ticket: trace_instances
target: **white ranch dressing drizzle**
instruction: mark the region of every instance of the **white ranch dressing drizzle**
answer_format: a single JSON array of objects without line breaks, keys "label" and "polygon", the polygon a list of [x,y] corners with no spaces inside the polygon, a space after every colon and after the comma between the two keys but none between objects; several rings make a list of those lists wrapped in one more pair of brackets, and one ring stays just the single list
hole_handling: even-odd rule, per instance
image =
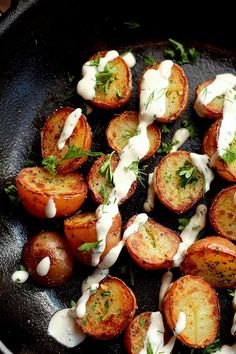
[{"label": "white ranch dressing drizzle", "polygon": [[171,70],[174,63],[170,60],[165,60],[160,64],[158,69],[150,69],[145,72],[143,76],[141,84],[140,97],[140,113],[145,119],[147,121],[162,117],[166,111],[166,96],[165,94],[169,83],[169,79],[171,75]]},{"label": "white ranch dressing drizzle", "polygon": [[207,207],[203,204],[201,204],[197,206],[195,215],[192,216],[189,223],[180,234],[182,241],[179,245],[177,252],[173,258],[173,267],[179,267],[182,262],[187,249],[187,248],[195,242],[196,238],[200,232],[205,226],[206,225],[206,221]]},{"label": "white ranch dressing drizzle", "polygon": [[236,132],[236,90],[232,89],[228,89],[226,93],[224,100],[223,113],[220,127],[219,131],[217,152],[219,156],[222,156],[226,151],[229,147],[233,140],[234,140]]},{"label": "white ranch dressing drizzle", "polygon": [[36,271],[39,276],[46,276],[48,274],[50,267],[51,262],[50,261],[50,257],[48,256],[46,257],[44,257],[38,264],[36,268]]},{"label": "white ranch dressing drizzle", "polygon": [[163,300],[166,292],[170,286],[172,282],[173,278],[173,276],[172,272],[168,271],[164,273],[161,280],[161,284],[159,294],[159,309],[161,310]]},{"label": "white ranch dressing drizzle", "polygon": [[86,62],[83,66],[82,69],[82,74],[83,78],[78,82],[77,87],[77,93],[81,96],[86,100],[92,100],[95,98],[96,94],[95,88],[96,86],[96,76],[97,72],[102,72],[108,62],[118,57],[119,53],[114,50],[112,50],[107,52],[105,56],[102,58],[100,58],[98,67],[93,65],[91,65],[91,61]]},{"label": "white ranch dressing drizzle", "polygon": [[231,329],[231,334],[234,336],[236,333],[236,288],[234,291],[234,296],[232,302],[232,307],[234,311],[233,323]]},{"label": "white ranch dressing drizzle", "polygon": [[206,105],[216,98],[218,96],[225,95],[228,89],[232,89],[236,84],[236,76],[232,74],[228,73],[224,74],[221,74],[217,75],[214,81],[206,87],[202,89],[198,95],[198,96],[194,105],[195,110],[200,117],[203,117],[202,112],[202,106]]},{"label": "white ranch dressing drizzle", "polygon": [[80,117],[81,117],[82,111],[79,107],[72,112],[70,113],[66,119],[64,124],[63,129],[59,138],[57,145],[58,149],[61,150],[64,148],[65,144],[68,139],[72,134],[78,122]]},{"label": "white ranch dressing drizzle", "polygon": [[48,200],[48,201],[44,209],[45,214],[47,218],[54,218],[56,216],[57,208],[56,210],[56,205],[54,200],[53,197],[50,197]]},{"label": "white ranch dressing drizzle", "polygon": [[136,59],[132,52],[128,51],[130,52],[127,52],[121,55],[122,58],[126,63],[129,68],[133,68],[136,64]]},{"label": "white ranch dressing drizzle", "polygon": [[192,163],[204,177],[204,190],[205,194],[210,189],[210,185],[214,178],[214,175],[212,171],[209,167],[210,161],[210,160],[207,154],[201,155],[203,154],[190,153],[190,159]]},{"label": "white ranch dressing drizzle", "polygon": [[235,191],[233,198],[233,203],[236,207],[236,193]]},{"label": "white ranch dressing drizzle", "polygon": [[61,344],[69,348],[72,348],[83,342],[86,336],[79,327],[75,324],[75,308],[70,309],[66,308],[58,311],[53,315],[49,323],[48,330],[48,334]]},{"label": "white ranch dressing drizzle", "polygon": [[27,281],[28,277],[29,277],[29,273],[27,271],[23,270],[17,270],[19,271],[15,271],[12,275],[12,281],[20,284],[25,283],[23,282]]},{"label": "white ranch dressing drizzle", "polygon": [[155,193],[153,183],[153,173],[150,173],[148,176],[148,185],[147,198],[143,206],[144,210],[147,212],[151,212],[154,208],[155,197]]},{"label": "white ranch dressing drizzle", "polygon": [[176,152],[184,143],[189,137],[190,135],[189,130],[185,128],[179,128],[175,133],[172,139],[172,147],[170,151],[171,152]]},{"label": "white ranch dressing drizzle", "polygon": [[235,354],[236,352],[236,344],[235,342],[232,346],[226,345],[223,346],[218,350],[213,354]]},{"label": "white ranch dressing drizzle", "polygon": [[164,332],[165,332],[162,315],[159,311],[157,312],[152,312],[151,316],[151,320],[146,336],[144,343],[144,347],[142,349],[139,353],[140,354],[147,354],[147,346],[149,342],[154,353],[156,353],[160,352],[164,354],[169,354],[171,353],[175,343],[175,338],[174,336],[170,338],[170,339],[166,345],[164,345]]},{"label": "white ranch dressing drizzle", "polygon": [[180,311],[176,324],[173,331],[175,336],[177,336],[185,329],[186,325],[186,314],[184,312]]}]

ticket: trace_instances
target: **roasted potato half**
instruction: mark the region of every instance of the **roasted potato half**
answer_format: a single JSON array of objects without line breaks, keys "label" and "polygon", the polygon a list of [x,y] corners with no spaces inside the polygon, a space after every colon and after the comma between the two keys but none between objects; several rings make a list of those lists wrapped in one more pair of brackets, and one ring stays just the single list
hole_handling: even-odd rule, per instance
[{"label": "roasted potato half", "polygon": [[[97,219],[95,213],[89,212],[87,213],[75,215],[69,218],[64,221],[64,231],[70,246],[77,258],[83,263],[87,265],[91,265],[91,258],[92,250],[86,252],[84,251],[80,251],[79,248],[82,245],[86,243],[93,243],[97,241],[96,225]],[[118,213],[113,219],[112,225],[107,235],[106,240],[106,247],[100,258],[102,260],[109,251],[109,250],[117,245],[121,239],[121,217]]]},{"label": "roasted potato half", "polygon": [[[87,177],[87,181],[90,193],[93,199],[96,203],[101,204],[105,202],[111,191],[113,187],[109,180],[109,168],[113,173],[119,162],[119,157],[115,155],[110,156],[112,155],[104,155],[100,157],[96,160],[91,168]],[[122,204],[128,199],[132,196],[135,191],[137,184],[136,180],[132,185],[126,197],[121,200],[119,204]],[[104,177],[102,170],[108,161],[110,166],[106,171]]]},{"label": "roasted potato half", "polygon": [[176,337],[184,344],[190,347],[200,348],[205,347],[212,343],[216,338],[218,333],[220,316],[219,311],[219,304],[217,295],[214,289],[202,278],[188,275],[180,278],[171,285],[167,291],[163,301],[163,311],[168,325],[172,331],[176,331],[176,326],[181,311],[186,315],[186,327]]},{"label": "roasted potato half", "polygon": [[215,229],[216,233],[231,240],[236,241],[236,185],[234,185],[220,191],[215,198],[211,206],[209,215],[211,224],[214,229]]},{"label": "roasted potato half", "polygon": [[195,93],[195,101],[194,108],[197,114],[201,117],[208,118],[221,119],[222,117],[224,98],[224,96],[219,96],[214,99],[209,103],[206,105],[199,105],[197,101],[197,98],[199,94],[202,90],[207,89],[207,85],[208,86],[215,80],[207,80],[197,86]]},{"label": "roasted potato half", "polygon": [[[170,229],[163,226],[155,221],[149,217],[145,224],[139,226],[138,231],[129,236],[126,241],[126,246],[130,255],[139,266],[145,269],[149,269],[153,270],[157,269],[168,268],[172,266],[172,260],[178,249],[179,244],[181,241],[179,237],[175,232]],[[135,221],[136,216],[134,216],[127,222],[126,229]]]},{"label": "roasted potato half", "polygon": [[57,110],[51,115],[48,118],[45,123],[41,133],[41,143],[42,157],[44,158],[51,155],[55,156],[58,162],[56,169],[58,173],[63,173],[63,174],[74,171],[78,168],[87,160],[87,156],[76,158],[71,158],[67,160],[64,159],[69,147],[73,145],[76,149],[80,147],[84,150],[90,150],[92,142],[92,134],[91,129],[87,121],[85,116],[82,114],[78,121],[72,134],[67,140],[63,149],[59,150],[57,145],[66,120],[70,113],[71,113],[75,110],[69,107],[64,107]]},{"label": "roasted potato half", "polygon": [[177,171],[184,166],[187,161],[191,162],[190,157],[190,153],[185,151],[178,151],[169,154],[161,160],[161,162],[157,166],[154,171],[153,180],[154,189],[159,199],[165,206],[173,211],[177,214],[181,214],[191,208],[203,195],[204,184],[204,180],[200,172],[197,169],[195,173],[196,180],[192,183],[186,184],[183,188],[180,184],[181,180],[181,176],[177,175]]},{"label": "roasted potato half", "polygon": [[[102,78],[101,80],[97,75],[97,82],[102,82],[103,84],[96,84],[96,95],[94,99],[90,101],[92,105],[102,109],[110,110],[119,108],[125,105],[130,99],[132,91],[132,76],[131,71],[125,61],[120,56],[109,62],[109,66],[113,71],[112,77],[113,81],[108,82],[108,86],[105,85],[106,81]],[[100,58],[105,56],[107,52],[105,51],[101,51],[92,56],[89,61],[95,60],[100,57]]]},{"label": "roasted potato half", "polygon": [[66,175],[56,175],[54,176],[50,174],[42,167],[33,167],[31,168],[25,168],[21,170],[16,178],[16,185],[20,200],[27,211],[33,215],[40,218],[47,218],[46,211],[49,201],[49,199],[52,199],[55,206],[55,215],[49,217],[57,217],[71,214],[77,211],[83,203],[87,195],[87,186],[81,174],[73,172]]},{"label": "roasted potato half", "polygon": [[83,332],[97,339],[105,340],[107,339],[111,339],[119,335],[130,323],[135,313],[137,307],[135,296],[130,288],[121,280],[115,277],[108,276],[102,280],[98,289],[95,293],[91,295],[86,305],[86,313],[84,317],[76,319],[78,325],[82,328]]},{"label": "roasted potato half", "polygon": [[74,262],[73,255],[65,239],[59,234],[55,232],[51,232],[42,232],[28,239],[24,247],[23,254],[23,261],[27,270],[34,280],[43,285],[52,287],[61,285],[68,281],[72,275]]},{"label": "roasted potato half", "polygon": [[[139,123],[138,116],[138,112],[130,111],[125,111],[119,115],[115,116],[110,122],[106,130],[106,135],[108,143],[112,149],[116,151],[119,155],[124,148],[128,143],[129,139],[137,134],[137,128]],[[149,152],[144,156],[143,160],[145,160],[152,156],[157,150],[159,148],[161,140],[161,135],[159,127],[153,124],[148,126],[147,131],[148,136],[150,144]]]},{"label": "roasted potato half", "polygon": [[[187,79],[183,70],[180,66],[174,63],[172,68],[171,75],[169,79],[169,85],[165,93],[166,97],[166,111],[164,116],[156,119],[156,121],[161,122],[170,123],[178,118],[182,114],[186,107],[189,92],[189,88]],[[158,69],[160,63],[156,63],[150,66],[145,69],[139,83],[139,94],[140,94],[142,78],[145,72],[150,69]]]},{"label": "roasted potato half", "polygon": [[[221,122],[221,120],[216,120],[218,121],[214,122],[206,133],[204,137],[203,144],[203,152],[207,154],[210,158],[213,158],[217,150],[218,144],[219,131]],[[219,175],[223,178],[231,182],[236,182],[236,160],[235,160],[229,164],[226,163],[221,157],[217,157],[214,162],[213,166],[211,167],[215,167]],[[234,150],[236,147],[236,136],[235,138],[231,144],[231,146]]]},{"label": "roasted potato half", "polygon": [[215,236],[207,237],[196,242],[189,247],[182,262],[181,269],[184,274],[194,275],[202,277],[215,288],[234,288],[236,285],[236,246],[228,240],[224,238]]}]

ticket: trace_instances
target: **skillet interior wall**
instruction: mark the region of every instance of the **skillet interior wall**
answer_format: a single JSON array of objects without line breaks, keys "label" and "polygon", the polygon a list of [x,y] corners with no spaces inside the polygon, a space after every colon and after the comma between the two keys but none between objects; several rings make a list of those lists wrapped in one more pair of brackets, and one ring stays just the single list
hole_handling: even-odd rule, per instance
[{"label": "skillet interior wall", "polygon": [[[152,12],[152,2],[144,7],[136,4],[130,11],[123,2],[96,4],[91,12],[92,5],[76,1],[43,1],[31,1],[29,7],[25,6],[28,1],[20,1],[14,4],[15,18],[19,17],[9,28],[5,14],[0,27],[0,68],[1,116],[0,127],[2,140],[0,151],[0,175],[1,191],[7,181],[12,181],[17,173],[31,153],[30,148],[34,146],[35,151],[39,151],[39,132],[47,115],[57,108],[68,91],[67,71],[79,77],[82,64],[87,57],[98,50],[132,46],[158,42],[169,37],[179,40],[208,42],[225,47],[233,47],[234,43],[231,37],[232,21],[228,20],[226,27],[222,27],[211,11],[211,16],[197,6],[194,10],[184,8],[182,4],[155,6]],[[14,213],[9,216],[9,210],[5,209],[5,200],[3,196],[5,210],[0,218],[2,225],[0,243],[1,250],[0,263],[0,311],[3,321],[11,321],[11,327],[4,326],[1,337],[15,353],[19,353],[24,342],[22,353],[27,353],[29,348],[34,347],[32,343],[36,343],[32,353],[41,352],[38,346],[40,331],[40,321],[45,316],[41,312],[41,304],[36,302],[39,298],[50,311],[52,306],[56,307],[65,302],[64,290],[75,294],[76,282],[72,285],[72,290],[66,287],[57,291],[58,303],[50,304],[50,292],[46,291],[44,296],[41,287],[30,288],[26,285],[22,296],[26,301],[20,310],[13,311],[14,296],[9,295],[14,289],[8,282],[9,273],[13,268],[16,259],[20,259],[21,249],[28,232],[18,221]],[[119,340],[106,345],[106,353],[121,353]],[[56,353],[64,353],[63,349],[53,342],[44,342],[44,350],[51,352],[52,345]],[[142,25],[139,29],[131,30],[123,22],[136,21]],[[33,323],[23,323],[25,308],[31,316],[35,316]],[[32,331],[32,338],[24,334],[30,324]],[[90,347],[83,349],[83,353],[91,353],[92,343]],[[19,323],[19,316],[22,316],[21,331],[15,323]],[[148,277],[145,272],[140,271],[140,278]],[[35,300],[32,308],[33,299],[28,300],[29,292]],[[83,274],[90,273],[87,269],[82,268]],[[27,217],[23,213],[22,220],[25,221]],[[152,303],[150,310],[156,310]],[[105,125],[108,116],[104,115]],[[182,12],[188,10],[188,16]],[[12,335],[15,341],[12,345]],[[155,293],[155,287],[151,292]],[[3,251],[8,248],[9,252]]]}]

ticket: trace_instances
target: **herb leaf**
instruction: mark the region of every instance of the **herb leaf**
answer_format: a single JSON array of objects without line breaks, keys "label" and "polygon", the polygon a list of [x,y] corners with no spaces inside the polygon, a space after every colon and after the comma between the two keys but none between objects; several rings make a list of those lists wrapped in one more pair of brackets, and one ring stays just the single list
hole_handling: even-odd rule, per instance
[{"label": "herb leaf", "polygon": [[69,303],[69,308],[75,307],[77,304],[74,300],[71,300]]},{"label": "herb leaf", "polygon": [[115,66],[108,62],[105,67],[103,71],[98,71],[96,75],[96,88],[101,87],[106,96],[108,93],[110,84],[115,80],[114,76],[117,72],[117,68]]},{"label": "herb leaf", "polygon": [[74,145],[70,145],[72,146],[69,146],[68,150],[65,155],[63,159],[63,160],[67,160],[73,158],[77,158],[81,157],[88,156],[96,157],[104,155],[102,152],[95,152],[83,150],[81,147],[76,148]]},{"label": "herb leaf", "polygon": [[106,185],[101,185],[101,187],[99,191],[99,192],[103,199],[103,203],[106,204],[108,203],[108,199],[109,195],[108,190],[108,186]]},{"label": "herb leaf", "polygon": [[144,60],[147,65],[154,65],[156,62],[154,58],[150,56],[144,56]]},{"label": "herb leaf", "polygon": [[42,160],[42,165],[51,175],[55,175],[56,173],[56,167],[60,164],[57,161],[56,157],[52,155],[50,155],[46,157]]},{"label": "herb leaf", "polygon": [[80,246],[79,248],[78,246],[78,250],[83,251],[83,253],[86,253],[92,250],[98,246],[102,240],[100,240],[95,242],[89,243],[85,243]]},{"label": "herb leaf", "polygon": [[221,156],[223,160],[228,164],[226,165],[229,165],[234,161],[236,160],[236,148],[232,147],[228,148],[230,149],[227,149],[225,153]]},{"label": "herb leaf", "polygon": [[158,154],[162,154],[164,153],[168,154],[170,152],[173,145],[174,144],[168,144],[163,142],[160,147],[157,151]]},{"label": "herb leaf", "polygon": [[128,26],[129,29],[135,29],[140,27],[142,26],[138,23],[134,21],[128,21],[123,23]]},{"label": "herb leaf", "polygon": [[106,178],[107,182],[112,185],[113,185],[113,174],[111,166],[111,161],[113,154],[114,156],[115,151],[111,152],[113,153],[108,154],[106,158],[104,163],[103,164],[100,168],[100,174],[101,176]]},{"label": "herb leaf", "polygon": [[100,294],[103,296],[109,296],[111,292],[109,290],[105,290]]},{"label": "herb leaf", "polygon": [[163,123],[163,124],[160,125],[160,130],[162,134],[165,134],[169,132],[170,130],[167,126],[167,125]]},{"label": "herb leaf", "polygon": [[21,271],[25,271],[25,267],[21,264],[19,266],[19,270]]},{"label": "herb leaf", "polygon": [[147,165],[140,167],[138,166],[139,162],[140,161],[133,161],[129,166],[125,167],[125,171],[133,171],[136,176],[137,180],[143,185],[143,176],[147,174],[146,172],[147,166]]},{"label": "herb leaf", "polygon": [[219,349],[220,345],[220,340],[218,337],[214,342],[205,348],[203,349],[202,354],[210,354],[214,353]]},{"label": "herb leaf", "polygon": [[143,328],[145,327],[146,321],[144,318],[140,318],[139,321],[140,326]]},{"label": "herb leaf", "polygon": [[176,171],[176,175],[180,176],[179,185],[181,188],[185,188],[187,184],[195,184],[199,179],[198,175],[197,177],[196,175],[197,169],[196,167],[191,165],[190,161],[187,160],[182,167],[181,167]]},{"label": "herb leaf", "polygon": [[147,354],[154,354],[151,344],[148,338],[147,343]]},{"label": "herb leaf", "polygon": [[98,67],[100,62],[100,55],[98,55],[95,59],[90,61],[89,64],[89,66],[93,66]]},{"label": "herb leaf", "polygon": [[191,63],[191,64],[198,58],[199,54],[199,52],[194,48],[192,48],[188,49],[184,48],[183,44],[172,39],[169,39],[169,41],[171,46],[172,47],[164,50],[164,55],[166,58],[175,59],[179,65],[182,65],[187,63]]},{"label": "herb leaf", "polygon": [[182,122],[182,126],[188,130],[189,132],[190,137],[192,138],[196,138],[196,136],[197,136],[199,132],[198,129],[194,123],[191,119],[190,117],[186,116],[184,116]]},{"label": "herb leaf", "polygon": [[227,291],[228,295],[234,297],[235,292],[234,289],[227,289]]},{"label": "herb leaf", "polygon": [[125,129],[123,134],[121,136],[120,140],[128,140],[134,136],[138,135],[138,134],[137,130],[133,131],[126,129]]},{"label": "herb leaf", "polygon": [[15,207],[18,207],[20,204],[20,200],[18,195],[16,186],[12,184],[13,185],[10,185],[4,188],[4,190],[8,197],[11,203],[15,205]]},{"label": "herb leaf", "polygon": [[189,224],[190,220],[191,219],[185,218],[179,218],[178,221],[179,223],[178,230],[182,231],[182,229],[183,231],[185,227]]}]

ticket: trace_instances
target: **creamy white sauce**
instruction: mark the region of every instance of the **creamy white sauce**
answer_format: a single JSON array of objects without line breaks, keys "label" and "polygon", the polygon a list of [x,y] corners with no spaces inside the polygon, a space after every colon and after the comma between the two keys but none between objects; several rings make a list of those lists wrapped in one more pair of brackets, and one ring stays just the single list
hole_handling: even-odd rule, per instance
[{"label": "creamy white sauce", "polygon": [[206,223],[206,220],[207,208],[205,205],[201,204],[197,206],[195,215],[191,218],[189,223],[180,234],[182,241],[179,245],[177,252],[173,258],[173,267],[179,267],[182,262],[184,258],[184,256],[188,247],[194,243],[197,237],[201,230],[205,227]]},{"label": "creamy white sauce", "polygon": [[15,271],[12,275],[12,281],[20,284],[25,282],[25,280],[26,282],[29,276],[29,273],[27,271],[23,270],[17,270],[19,271]]},{"label": "creamy white sauce", "polygon": [[82,76],[83,78],[78,82],[77,87],[77,93],[81,96],[86,100],[92,100],[95,98],[96,94],[95,88],[96,86],[96,74],[103,71],[107,63],[112,60],[119,56],[119,52],[112,50],[113,51],[108,51],[105,56],[106,57],[100,58],[98,67],[96,66],[91,65],[91,61],[86,62],[83,66],[82,69]]},{"label": "creamy white sauce", "polygon": [[204,177],[204,190],[205,194],[210,189],[210,185],[214,178],[214,175],[211,169],[209,168],[210,160],[208,156],[209,155],[204,154],[204,155],[194,153],[190,153],[190,159],[192,163]]},{"label": "creamy white sauce", "polygon": [[72,134],[78,122],[80,117],[81,117],[82,111],[80,108],[78,108],[74,110],[74,111],[70,113],[66,119],[59,139],[57,145],[58,149],[61,150],[64,148],[65,144],[68,139]]},{"label": "creamy white sauce", "polygon": [[132,52],[128,51],[130,52],[125,53],[121,56],[122,58],[126,63],[129,68],[133,68],[136,64],[136,59]]},{"label": "creamy white sauce", "polygon": [[54,197],[51,197],[49,198],[44,210],[45,214],[46,217],[49,218],[54,218],[56,215],[57,211],[55,202],[53,198]]},{"label": "creamy white sauce", "polygon": [[147,212],[151,212],[154,208],[155,196],[155,192],[153,184],[153,173],[150,173],[148,177],[148,185],[147,198],[143,206],[144,210]]},{"label": "creamy white sauce", "polygon": [[93,273],[84,280],[82,284],[82,293],[83,293],[92,286],[92,284],[96,283],[100,283],[109,273],[109,270],[107,269],[102,269],[96,268]]},{"label": "creamy white sauce", "polygon": [[179,314],[178,319],[175,326],[174,331],[173,331],[175,336],[177,336],[185,329],[186,325],[186,315],[185,313],[181,311]]},{"label": "creamy white sauce", "polygon": [[236,76],[232,74],[228,73],[224,74],[216,75],[216,76],[215,80],[205,88],[202,89],[199,94],[195,102],[194,107],[195,110],[200,117],[203,117],[202,110],[203,106],[205,106],[212,101],[218,96],[225,95],[228,89],[232,89],[236,84]]},{"label": "creamy white sauce", "polygon": [[233,203],[236,207],[236,193],[235,191],[233,198]]},{"label": "creamy white sauce", "polygon": [[148,342],[151,346],[153,353],[158,353],[160,352],[164,354],[169,354],[171,353],[175,343],[175,337],[171,337],[167,344],[165,346],[164,343],[164,334],[165,330],[163,322],[162,314],[159,312],[153,312],[151,315],[151,320],[150,325],[148,329],[144,343],[144,347],[142,349],[139,353],[140,354],[147,354],[147,348]]},{"label": "creamy white sauce", "polygon": [[172,272],[168,271],[164,273],[162,277],[160,289],[159,294],[159,310],[161,310],[162,306],[162,304],[165,294],[167,290],[170,286],[173,280],[173,276]]},{"label": "creamy white sauce", "polygon": [[232,89],[229,89],[226,93],[224,100],[223,113],[220,127],[219,131],[217,152],[218,152],[219,156],[222,156],[226,151],[227,150],[234,139],[236,134],[236,90]]},{"label": "creamy white sauce", "polygon": [[171,70],[174,63],[170,60],[164,60],[160,65],[158,69],[151,69],[147,70],[144,74],[141,82],[140,97],[140,112],[141,116],[145,117],[146,121],[161,117],[165,115],[166,109],[166,91],[168,87],[169,83],[169,79],[171,75]]},{"label": "creamy white sauce", "polygon": [[36,268],[36,271],[39,276],[46,276],[48,274],[50,267],[51,263],[50,261],[50,257],[48,256],[46,257],[44,257],[38,264]]},{"label": "creamy white sauce", "polygon": [[172,139],[172,147],[170,151],[171,152],[176,152],[184,143],[189,137],[190,136],[189,131],[188,129],[184,128],[179,128],[175,133]]},{"label": "creamy white sauce", "polygon": [[218,350],[213,354],[235,354],[236,352],[236,343],[235,343],[231,346],[225,345],[221,347],[222,348]]},{"label": "creamy white sauce", "polygon": [[147,214],[143,213],[137,215],[134,221],[125,231],[123,235],[124,242],[125,241],[126,241],[129,236],[137,232],[140,226],[145,224],[148,219],[148,218]]},{"label": "creamy white sauce", "polygon": [[82,331],[76,324],[75,319],[75,315],[73,315],[71,309],[63,309],[56,312],[52,317],[49,323],[48,330],[48,334],[61,344],[69,348],[72,348],[83,342],[86,336]]}]

